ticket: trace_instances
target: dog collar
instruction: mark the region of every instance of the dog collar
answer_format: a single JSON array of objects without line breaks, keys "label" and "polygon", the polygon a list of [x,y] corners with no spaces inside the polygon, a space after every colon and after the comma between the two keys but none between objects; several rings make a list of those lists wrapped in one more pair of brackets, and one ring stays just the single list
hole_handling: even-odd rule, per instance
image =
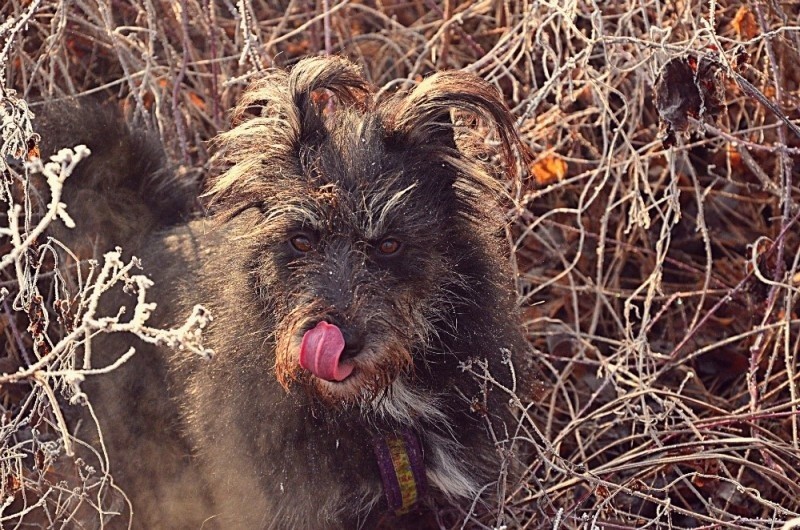
[{"label": "dog collar", "polygon": [[379,468],[388,505],[389,511],[397,515],[405,514],[421,500],[427,493],[427,481],[424,464],[422,448],[418,436],[409,430],[405,430],[398,434],[394,433],[374,437],[373,445]]}]

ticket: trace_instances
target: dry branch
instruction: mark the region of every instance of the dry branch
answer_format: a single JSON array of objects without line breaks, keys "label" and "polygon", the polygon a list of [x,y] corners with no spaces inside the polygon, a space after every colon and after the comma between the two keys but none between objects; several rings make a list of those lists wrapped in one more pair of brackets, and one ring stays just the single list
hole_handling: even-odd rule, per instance
[{"label": "dry branch", "polygon": [[[451,514],[452,528],[768,528],[795,527],[800,516],[800,396],[798,389],[800,253],[800,187],[800,7],[797,2],[624,0],[620,2],[295,1],[9,0],[0,7],[0,103],[3,115],[1,167],[8,191],[30,171],[10,161],[26,159],[32,135],[27,103],[35,114],[38,102],[73,95],[92,95],[119,102],[132,114],[152,113],[181,178],[198,179],[209,160],[204,144],[224,123],[224,114],[248,80],[270,66],[286,66],[309,54],[341,53],[360,63],[373,83],[390,92],[440,68],[467,68],[500,87],[535,155],[527,187],[508,219],[531,348],[530,363],[542,371],[542,384],[526,379],[530,367],[517,367],[517,389],[506,389],[520,410],[516,444],[527,468],[523,482],[507,485],[507,501],[487,515]],[[46,212],[10,209],[13,193],[5,191],[0,285],[6,290],[0,321],[4,342],[0,365],[15,368],[0,380],[0,465],[3,471],[0,521],[68,519],[76,503],[42,467],[32,468],[22,456],[47,448],[46,461],[63,471],[71,418],[59,416],[59,403],[75,393],[73,382],[97,369],[49,362],[61,356],[57,337],[43,356],[27,328],[36,318],[47,319],[59,298],[30,290],[52,276],[21,259],[32,247],[36,219],[53,221],[63,209],[55,197]],[[665,147],[655,91],[664,66],[673,60],[695,62],[686,83],[720,99],[689,114],[673,147]],[[112,498],[107,480],[99,473],[81,476],[94,506]],[[120,324],[96,319],[84,322],[88,335]],[[703,57],[717,62],[712,76],[699,68]],[[49,410],[32,426],[33,410]],[[11,302],[22,293],[33,306]],[[8,384],[25,379],[33,389]]]}]

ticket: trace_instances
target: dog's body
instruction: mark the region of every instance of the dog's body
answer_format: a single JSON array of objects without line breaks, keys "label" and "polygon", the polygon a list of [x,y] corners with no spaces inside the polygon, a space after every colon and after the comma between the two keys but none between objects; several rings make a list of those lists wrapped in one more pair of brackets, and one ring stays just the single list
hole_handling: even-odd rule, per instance
[{"label": "dog's body", "polygon": [[[120,336],[107,336],[94,346],[95,364],[107,362],[133,344],[138,353],[112,375],[92,378],[84,386],[96,409],[111,458],[111,472],[132,501],[135,528],[288,528],[311,529],[373,527],[385,513],[416,505],[471,504],[476,497],[498,491],[515,426],[508,404],[513,372],[510,361],[526,349],[503,243],[497,199],[501,186],[472,151],[456,148],[449,112],[454,109],[485,117],[496,126],[509,167],[520,145],[510,116],[493,88],[475,77],[459,73],[440,74],[425,81],[409,95],[379,102],[353,66],[340,59],[314,59],[302,62],[288,74],[274,70],[252,87],[234,112],[234,128],[217,140],[222,168],[209,187],[213,216],[129,240],[155,284],[149,296],[159,304],[150,323],[164,327],[177,326],[200,303],[214,316],[205,341],[216,353],[212,361]],[[403,506],[394,505],[387,490],[393,469],[412,483],[401,487]],[[389,466],[381,451],[398,447]],[[397,468],[396,458],[408,460],[404,469]],[[332,93],[333,103],[318,95]]]}]

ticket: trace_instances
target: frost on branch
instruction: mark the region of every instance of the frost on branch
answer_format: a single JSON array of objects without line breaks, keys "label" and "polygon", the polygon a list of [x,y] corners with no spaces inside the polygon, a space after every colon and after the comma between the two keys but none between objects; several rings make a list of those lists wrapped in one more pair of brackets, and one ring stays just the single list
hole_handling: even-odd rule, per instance
[{"label": "frost on branch", "polygon": [[25,100],[16,98],[13,91],[7,90],[7,96],[0,99],[0,172],[4,173],[9,170],[8,160],[21,159],[28,153],[28,141],[35,137],[31,121],[32,115]]},{"label": "frost on branch", "polygon": [[[76,444],[86,444],[74,436],[74,422],[68,421],[68,415],[75,407],[64,408],[61,403],[64,398],[72,405],[82,404],[91,409],[90,397],[81,391],[81,385],[87,376],[102,377],[123,365],[137,352],[132,348],[119,354],[110,364],[100,365],[92,361],[92,343],[99,334],[114,333],[130,333],[149,343],[184,349],[207,358],[214,353],[202,344],[202,331],[212,319],[202,306],[196,306],[184,324],[171,330],[150,326],[149,319],[157,304],[147,301],[148,290],[154,285],[145,275],[132,273],[140,266],[137,258],[122,261],[120,248],[105,254],[102,265],[90,262],[88,278],[76,298],[74,319],[63,327],[72,330],[56,341],[45,327],[39,336],[32,332],[34,344],[44,344],[34,350],[35,360],[28,366],[21,366],[16,372],[0,373],[0,386],[30,382],[32,390],[27,399],[37,404],[29,410],[23,407],[14,409],[9,421],[0,414],[0,469],[5,477],[13,477],[19,491],[25,490],[29,498],[37,499],[34,505],[26,505],[26,509],[37,507],[50,513],[74,508],[84,502],[86,497],[58,497],[50,494],[61,486],[55,480],[60,475],[48,476],[47,472],[74,467],[82,469],[79,479],[85,491],[96,491],[106,507],[121,503],[125,496],[116,490],[107,469],[94,469],[75,455]],[[36,470],[27,469],[25,462],[33,455],[42,454],[45,442],[52,464]],[[41,407],[48,411],[52,421],[31,429],[35,416],[32,412]],[[103,295],[120,287],[135,296],[123,297],[112,295],[103,300]],[[0,507],[0,518],[4,517],[4,509],[16,512],[14,503]],[[89,448],[97,454],[106,454],[102,446]],[[95,458],[96,462],[105,462],[105,458]]]},{"label": "frost on branch", "polygon": [[51,198],[44,214],[31,230],[26,227],[20,227],[19,221],[24,211],[23,205],[15,204],[9,189],[6,195],[9,197],[7,213],[8,227],[0,227],[0,236],[5,236],[10,238],[12,245],[12,250],[0,259],[0,270],[22,259],[25,251],[36,241],[40,238],[47,228],[56,218],[60,218],[68,228],[74,228],[75,224],[66,211],[66,206],[61,200],[64,182],[72,173],[79,162],[91,154],[86,146],[80,145],[72,149],[63,149],[51,157],[51,162],[43,163],[40,159],[35,158],[25,164],[26,177],[31,173],[42,173],[45,177]]},{"label": "frost on branch", "polygon": [[[156,304],[147,300],[152,281],[137,272],[140,263],[134,258],[123,262],[120,249],[105,254],[101,263],[81,263],[67,247],[51,237],[54,227],[61,223],[69,229],[81,226],[82,218],[71,219],[62,191],[79,163],[91,154],[84,145],[61,150],[46,161],[38,159],[38,137],[34,134],[28,104],[0,85],[0,265],[0,330],[4,339],[0,351],[0,526],[19,524],[51,528],[67,521],[108,521],[108,514],[123,510],[126,496],[115,487],[107,468],[105,450],[101,441],[93,447],[79,437],[86,432],[87,413],[92,410],[91,396],[86,396],[80,387],[87,377],[105,377],[136,354],[134,349],[102,352],[103,365],[91,359],[101,344],[94,339],[105,333],[129,333],[148,343],[163,345],[208,357],[213,353],[202,345],[202,332],[212,317],[198,305],[183,324],[173,329],[160,329],[149,321]],[[94,452],[93,466],[84,457]],[[134,296],[118,296],[120,288]],[[76,448],[83,446],[81,458],[77,457]]]},{"label": "frost on branch", "polygon": [[[213,352],[202,345],[202,331],[212,319],[210,315],[202,305],[196,305],[192,313],[184,324],[177,328],[165,330],[149,326],[147,322],[156,306],[154,302],[146,302],[147,290],[153,285],[152,281],[144,275],[131,274],[131,270],[140,264],[135,257],[126,263],[121,260],[121,252],[119,248],[104,255],[104,264],[90,290],[86,304],[87,309],[81,318],[82,324],[89,329],[107,332],[128,332],[136,335],[145,342],[164,345],[174,349],[184,349],[208,359],[212,356]],[[132,318],[124,323],[121,319],[122,311],[115,316],[95,317],[101,295],[122,282],[129,292],[134,292],[138,295]]]}]

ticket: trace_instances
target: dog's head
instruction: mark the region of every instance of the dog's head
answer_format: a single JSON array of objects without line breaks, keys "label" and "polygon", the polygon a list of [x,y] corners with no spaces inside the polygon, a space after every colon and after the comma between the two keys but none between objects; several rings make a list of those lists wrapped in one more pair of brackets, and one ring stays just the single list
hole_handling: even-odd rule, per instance
[{"label": "dog's head", "polygon": [[[506,187],[496,174],[516,177],[517,156],[524,153],[510,115],[495,87],[477,77],[463,72],[443,72],[427,78],[409,92],[388,97],[379,96],[352,64],[340,58],[313,58],[298,63],[290,72],[272,71],[249,87],[233,113],[233,130],[218,136],[220,174],[209,183],[211,206],[224,221],[246,212],[256,221],[250,234],[252,294],[273,334],[276,378],[288,389],[296,381],[332,405],[369,403],[400,378],[413,378],[415,370],[433,371],[441,361],[435,356],[452,354],[451,338],[470,333],[469,323],[459,322],[460,308],[485,302],[480,284],[503,254],[496,243],[499,221],[497,204]],[[485,120],[496,131],[505,169],[493,173],[485,148],[466,147],[454,138],[453,112],[460,118]]]}]

